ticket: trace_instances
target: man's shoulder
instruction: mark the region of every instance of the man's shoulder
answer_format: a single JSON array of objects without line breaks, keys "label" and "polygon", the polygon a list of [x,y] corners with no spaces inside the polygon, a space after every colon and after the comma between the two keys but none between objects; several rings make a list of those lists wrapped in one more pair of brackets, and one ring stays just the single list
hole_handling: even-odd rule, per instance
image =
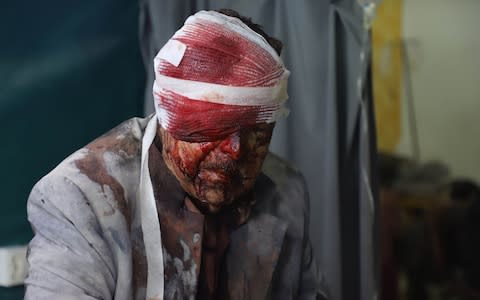
[{"label": "man's shoulder", "polygon": [[138,155],[141,151],[141,144],[145,128],[150,118],[151,117],[145,118],[133,118],[126,120],[91,142],[84,147],[89,150],[90,153],[95,154],[102,154],[106,152],[114,153],[119,156],[126,157]]},{"label": "man's shoulder", "polygon": [[262,169],[262,175],[268,178],[268,180],[272,182],[277,192],[283,195],[291,196],[297,199],[301,199],[302,203],[307,194],[306,182],[301,172],[289,162],[273,153],[269,152],[265,159]]},{"label": "man's shoulder", "polygon": [[273,153],[269,152],[265,159],[262,169],[262,172],[277,184],[283,184],[287,182],[296,181],[303,183],[304,179],[300,171],[287,161]]},{"label": "man's shoulder", "polygon": [[274,154],[269,153],[266,158],[262,169],[262,173],[257,180],[256,191],[256,196],[259,196],[256,206],[256,211],[267,212],[278,217],[288,223],[290,232],[299,236],[303,236],[303,230],[304,218],[308,208],[308,193],[304,179],[300,171],[283,159]]},{"label": "man's shoulder", "polygon": [[102,195],[102,193],[112,193],[116,199],[129,195],[134,186],[138,183],[140,158],[141,154],[141,144],[144,130],[149,118],[133,118],[123,122],[109,131],[70,155],[39,181],[36,185],[37,189],[40,188],[60,187],[66,184],[73,184],[88,197],[89,196]]},{"label": "man's shoulder", "polygon": [[126,160],[136,159],[140,157],[141,153],[141,144],[144,131],[149,118],[131,118],[121,123],[83,147],[77,150],[58,165],[51,173],[65,172],[65,168],[73,167],[79,169],[81,173],[98,173],[101,166],[110,166],[113,164],[125,164]]}]

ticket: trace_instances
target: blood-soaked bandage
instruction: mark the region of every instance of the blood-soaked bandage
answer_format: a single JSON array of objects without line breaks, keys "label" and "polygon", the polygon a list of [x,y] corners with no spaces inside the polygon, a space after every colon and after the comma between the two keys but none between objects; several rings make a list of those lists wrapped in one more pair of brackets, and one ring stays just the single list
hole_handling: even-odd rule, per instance
[{"label": "blood-soaked bandage", "polygon": [[261,123],[271,123],[289,112],[283,107],[287,99],[287,83],[289,72],[275,51],[262,36],[252,30],[237,18],[231,17],[212,11],[201,11],[187,19],[183,27],[177,31],[159,52],[154,61],[156,77],[153,88],[155,107],[160,125],[177,139],[192,142],[200,142],[218,140],[242,128],[251,127]]}]

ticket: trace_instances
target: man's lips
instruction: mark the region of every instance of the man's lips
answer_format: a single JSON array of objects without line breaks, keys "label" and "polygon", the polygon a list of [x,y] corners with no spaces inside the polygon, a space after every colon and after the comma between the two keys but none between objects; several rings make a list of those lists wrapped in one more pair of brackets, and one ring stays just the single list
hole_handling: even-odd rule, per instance
[{"label": "man's lips", "polygon": [[217,168],[205,168],[200,170],[198,174],[199,179],[206,183],[229,183],[238,178],[239,173],[235,170],[229,170],[228,173],[225,169]]},{"label": "man's lips", "polygon": [[229,183],[237,180],[241,178],[239,169],[236,162],[230,159],[226,159],[225,157],[216,156],[216,160],[205,161],[201,163],[198,170],[197,177],[201,180],[207,183],[209,182],[214,183]]}]

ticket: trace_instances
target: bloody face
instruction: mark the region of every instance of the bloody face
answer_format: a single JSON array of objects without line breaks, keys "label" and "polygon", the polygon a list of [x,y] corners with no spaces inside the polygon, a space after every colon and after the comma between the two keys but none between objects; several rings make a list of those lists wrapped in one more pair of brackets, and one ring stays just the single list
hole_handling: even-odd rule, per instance
[{"label": "bloody face", "polygon": [[248,191],[252,189],[267,153],[274,125],[263,123],[250,128],[240,129],[224,138],[219,140],[208,142],[188,142],[176,139],[163,128],[159,127],[159,132],[162,139],[163,147],[162,154],[166,164],[170,170],[176,177],[184,190],[193,197],[200,201],[205,208],[212,212],[216,212],[223,206],[231,203]]}]

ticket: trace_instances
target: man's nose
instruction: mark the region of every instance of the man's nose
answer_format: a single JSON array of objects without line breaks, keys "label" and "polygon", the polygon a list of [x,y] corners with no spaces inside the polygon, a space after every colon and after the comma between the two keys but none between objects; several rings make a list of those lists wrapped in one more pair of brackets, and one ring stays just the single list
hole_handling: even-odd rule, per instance
[{"label": "man's nose", "polygon": [[240,134],[239,132],[235,132],[222,141],[220,145],[220,150],[224,153],[228,154],[232,159],[237,160],[240,158],[241,151]]}]

